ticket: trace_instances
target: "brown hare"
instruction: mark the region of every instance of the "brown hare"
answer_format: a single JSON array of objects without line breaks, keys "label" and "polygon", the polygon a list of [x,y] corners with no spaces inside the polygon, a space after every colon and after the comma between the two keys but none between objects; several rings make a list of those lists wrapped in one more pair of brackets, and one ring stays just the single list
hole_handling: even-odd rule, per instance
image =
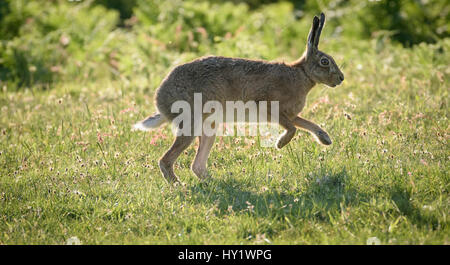
[{"label": "brown hare", "polygon": [[[134,125],[134,130],[149,130],[157,127],[166,122],[174,123],[174,120],[178,114],[172,111],[172,105],[178,101],[187,102],[194,110],[194,93],[201,93],[204,102],[209,101],[217,101],[223,104],[227,101],[241,101],[245,102],[254,101],[279,102],[279,113],[278,122],[285,130],[277,142],[277,148],[282,148],[291,141],[296,131],[296,127],[309,131],[321,144],[328,145],[332,143],[326,131],[314,123],[298,116],[305,104],[307,94],[317,82],[333,87],[342,83],[344,76],[331,56],[326,54],[318,49],[319,40],[325,21],[325,17],[323,13],[319,17],[315,16],[308,37],[306,50],[301,58],[291,63],[271,62],[256,60],[211,56],[197,59],[191,62],[175,67],[167,76],[157,90],[155,100],[157,108],[159,112]],[[172,182],[179,181],[173,170],[173,165],[178,156],[190,145],[196,136],[192,135],[177,135],[172,145],[159,161],[160,170],[167,181]],[[207,177],[207,159],[214,142],[216,135],[208,135],[200,132],[198,149],[191,169],[201,180]],[[198,114],[192,114],[206,117],[204,113]]]}]

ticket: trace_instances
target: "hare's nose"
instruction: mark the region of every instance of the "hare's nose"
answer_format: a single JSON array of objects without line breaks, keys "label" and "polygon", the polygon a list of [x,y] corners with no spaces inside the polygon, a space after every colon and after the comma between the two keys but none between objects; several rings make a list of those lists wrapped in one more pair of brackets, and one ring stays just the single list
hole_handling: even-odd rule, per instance
[{"label": "hare's nose", "polygon": [[339,75],[340,82],[341,81],[345,80],[344,79],[344,75],[343,74]]}]

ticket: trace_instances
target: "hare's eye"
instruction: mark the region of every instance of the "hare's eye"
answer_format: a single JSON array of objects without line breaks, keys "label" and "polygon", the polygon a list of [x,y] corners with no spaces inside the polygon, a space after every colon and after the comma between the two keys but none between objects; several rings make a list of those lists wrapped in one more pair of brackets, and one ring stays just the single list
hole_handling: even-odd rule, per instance
[{"label": "hare's eye", "polygon": [[323,58],[320,60],[320,64],[324,66],[328,66],[329,64],[329,60],[327,58]]}]

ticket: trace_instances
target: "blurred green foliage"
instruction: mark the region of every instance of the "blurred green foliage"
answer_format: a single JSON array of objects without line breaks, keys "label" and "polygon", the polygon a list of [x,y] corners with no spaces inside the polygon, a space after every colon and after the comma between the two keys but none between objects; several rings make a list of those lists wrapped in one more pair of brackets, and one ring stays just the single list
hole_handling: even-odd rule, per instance
[{"label": "blurred green foliage", "polygon": [[120,15],[120,19],[123,20],[131,18],[133,14],[133,9],[136,5],[137,1],[135,0],[95,0],[94,4],[99,4],[104,6],[108,8],[109,9],[114,9],[118,11]]},{"label": "blurred green foliage", "polygon": [[[15,0],[6,2],[10,5],[3,5],[0,21],[2,25],[2,36],[0,46],[0,80],[7,81],[19,87],[38,84],[47,85],[59,76],[69,75],[73,77],[79,75],[79,70],[87,60],[101,60],[105,55],[101,50],[107,38],[116,26],[118,17],[115,12],[111,12],[100,6],[89,6],[83,3],[76,5],[71,5],[64,2],[36,1]],[[87,67],[86,71],[93,70]]]},{"label": "blurred green foliage", "polygon": [[312,16],[322,11],[327,14],[328,22],[326,29],[328,36],[345,41],[364,39],[392,39],[408,47],[421,42],[433,42],[448,37],[449,9],[448,1],[432,0],[392,0],[370,1],[342,0],[301,1],[280,2],[268,0],[224,1],[139,0],[125,1],[100,0],[72,1],[59,0],[47,1],[5,0],[0,3],[0,81],[10,88],[28,87],[32,84],[46,88],[52,82],[65,79],[82,81],[91,77],[111,76],[126,80],[138,72],[146,72],[146,64],[159,64],[165,68],[174,61],[181,61],[207,54],[264,58],[265,59],[281,56],[299,56],[302,51]]}]

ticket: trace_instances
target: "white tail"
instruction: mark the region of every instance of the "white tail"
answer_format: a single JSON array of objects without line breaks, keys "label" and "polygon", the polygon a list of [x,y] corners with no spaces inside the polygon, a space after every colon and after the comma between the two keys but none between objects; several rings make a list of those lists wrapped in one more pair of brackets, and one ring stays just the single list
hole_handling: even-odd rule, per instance
[{"label": "white tail", "polygon": [[162,115],[158,113],[159,114],[153,115],[155,116],[150,116],[144,120],[141,121],[133,125],[132,131],[133,130],[149,131],[150,130],[158,127],[167,121]]}]

